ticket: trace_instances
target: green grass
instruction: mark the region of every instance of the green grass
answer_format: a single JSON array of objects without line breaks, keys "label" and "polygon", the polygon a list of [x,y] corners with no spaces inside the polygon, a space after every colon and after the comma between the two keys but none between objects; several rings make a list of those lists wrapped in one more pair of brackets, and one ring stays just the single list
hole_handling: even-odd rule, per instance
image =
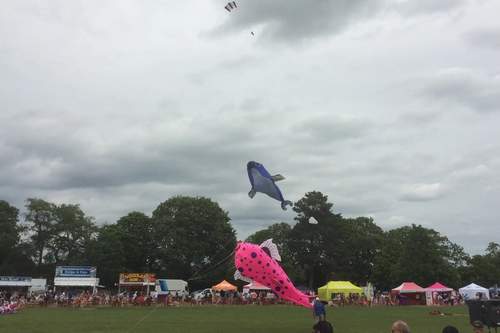
[{"label": "green grass", "polygon": [[[118,332],[127,333],[138,324],[130,333],[146,332],[150,333],[163,332],[175,333],[180,332],[235,332],[239,333],[260,332],[311,333],[313,322],[311,309],[295,306],[267,306],[263,307],[241,306],[215,306],[168,308],[162,306],[153,311],[154,307],[102,307],[79,309],[81,308],[25,308],[17,314],[0,316],[0,332],[70,333],[97,332]],[[411,332],[428,333],[440,333],[445,326],[450,325],[457,327],[460,332],[471,332],[469,321],[467,307],[442,308],[437,309],[447,313],[459,314],[461,316],[432,316],[427,313],[436,308],[430,307],[369,307],[359,308],[350,307],[346,308],[327,308],[327,320],[333,325],[335,333],[389,333],[391,326],[396,320],[404,320],[409,324]]]}]

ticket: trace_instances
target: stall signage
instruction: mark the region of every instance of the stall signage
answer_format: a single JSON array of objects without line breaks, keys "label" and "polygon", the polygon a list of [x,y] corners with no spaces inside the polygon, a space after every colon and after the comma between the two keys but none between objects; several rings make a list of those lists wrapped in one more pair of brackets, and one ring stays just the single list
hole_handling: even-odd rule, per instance
[{"label": "stall signage", "polygon": [[57,266],[56,269],[55,277],[66,278],[96,278],[97,267],[93,266]]},{"label": "stall signage", "polygon": [[149,280],[149,282],[155,282],[156,280],[156,274],[154,273],[121,273],[120,276],[120,283],[143,283],[147,281],[145,280]]}]

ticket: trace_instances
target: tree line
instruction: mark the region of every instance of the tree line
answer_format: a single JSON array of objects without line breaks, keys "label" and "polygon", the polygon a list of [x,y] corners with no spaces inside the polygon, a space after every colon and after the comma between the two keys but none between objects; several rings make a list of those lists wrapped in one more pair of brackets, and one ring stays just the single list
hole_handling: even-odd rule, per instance
[{"label": "tree line", "polygon": [[[204,197],[174,196],[159,204],[151,215],[134,211],[120,218],[113,224],[97,225],[94,218],[86,215],[78,204],[54,204],[39,198],[28,198],[25,202],[26,213],[0,199],[0,275],[43,277],[52,280],[56,266],[96,266],[100,284],[113,287],[122,272],[155,272],[157,277],[189,280],[190,289],[216,284],[224,279],[240,286],[245,283],[233,280],[234,266],[232,254],[237,242],[236,232],[230,222],[229,213],[223,210],[218,203]],[[413,224],[384,232],[370,217],[345,218],[333,211],[333,205],[322,192],[312,191],[294,204],[295,224],[277,223],[254,233],[243,241],[259,244],[271,237],[278,246],[282,259],[281,264],[296,286],[302,284],[316,289],[331,280],[348,280],[360,286],[370,281],[380,290],[389,290],[406,281],[412,281],[426,288],[437,281],[456,289],[472,282],[488,287],[500,281],[500,244],[493,242],[488,244],[484,255],[469,256],[463,248],[435,230]],[[320,222],[312,226],[308,221],[311,216]]]}]

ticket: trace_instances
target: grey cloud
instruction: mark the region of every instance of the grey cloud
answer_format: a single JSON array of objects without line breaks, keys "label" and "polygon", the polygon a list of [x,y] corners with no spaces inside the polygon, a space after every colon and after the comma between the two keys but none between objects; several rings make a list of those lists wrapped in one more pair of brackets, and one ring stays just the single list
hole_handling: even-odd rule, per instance
[{"label": "grey cloud", "polygon": [[460,68],[451,68],[438,71],[437,73],[416,77],[408,81],[408,85],[417,96],[424,98],[430,102],[446,102],[452,107],[456,105],[466,107],[476,112],[489,112],[500,111],[500,77],[494,77],[481,74],[468,69]]},{"label": "grey cloud", "polygon": [[440,198],[443,195],[444,191],[442,184],[438,183],[432,184],[406,184],[402,186],[401,193],[399,197],[401,200],[410,201],[428,201]]},{"label": "grey cloud", "polygon": [[314,115],[298,121],[291,129],[292,132],[297,134],[301,139],[305,137],[309,138],[316,142],[322,140],[327,144],[339,140],[358,138],[371,129],[372,125],[368,120],[359,118],[342,116],[331,114],[325,114],[321,115]]},{"label": "grey cloud", "polygon": [[229,70],[239,70],[250,67],[250,65],[253,69],[261,63],[260,59],[257,58],[252,56],[242,56],[244,57],[239,57],[234,59],[228,60],[216,66],[215,70],[222,70],[220,69]]},{"label": "grey cloud", "polygon": [[193,73],[189,74],[186,74],[186,76],[187,80],[196,85],[203,86],[205,85],[206,75],[205,75],[202,73]]},{"label": "grey cloud", "polygon": [[[21,209],[25,198],[35,196],[57,203],[80,203],[87,214],[95,216],[98,223],[111,222],[135,209],[150,215],[159,203],[174,195],[209,196],[228,212],[241,239],[276,222],[294,223],[295,212],[282,210],[279,202],[259,193],[253,200],[247,196],[250,186],[245,166],[249,160],[262,161],[270,173],[280,173],[287,178],[278,184],[286,199],[297,201],[310,191],[318,190],[329,197],[335,211],[349,217],[372,214],[379,225],[393,227],[415,222],[435,227],[472,251],[479,244],[481,252],[494,233],[498,235],[497,209],[500,192],[499,112],[492,112],[498,106],[498,64],[490,49],[473,48],[458,37],[481,26],[497,25],[493,1],[482,7],[473,1],[277,1],[244,0],[235,12],[227,13],[219,3],[168,2],[168,6],[152,2],[103,2],[98,8],[83,3],[60,2],[61,8],[38,16],[50,3],[32,5],[28,2],[7,3],[0,17],[13,30],[2,42],[0,90],[0,195]],[[200,38],[200,33],[218,22],[224,23],[211,31],[213,38]],[[286,48],[298,41],[314,41],[305,48]],[[454,64],[470,68],[435,71]],[[318,37],[336,36],[319,43]],[[255,37],[248,34],[255,27]]]},{"label": "grey cloud", "polygon": [[328,36],[342,31],[355,20],[372,15],[380,9],[383,2],[378,0],[357,0],[336,2],[332,1],[320,1],[306,2],[299,0],[280,0],[274,1],[257,0],[241,3],[235,11],[228,14],[228,18],[226,22],[208,32],[209,36],[218,35],[216,36],[226,35],[243,30],[250,30],[262,25],[263,33],[258,34],[259,38],[263,38],[269,41],[282,42],[298,41],[310,38]]},{"label": "grey cloud", "polygon": [[500,27],[488,27],[486,28],[479,28],[468,32],[464,34],[464,38],[471,44],[479,47],[488,48],[494,50],[500,49]]},{"label": "grey cloud", "polygon": [[357,144],[365,145],[367,141],[361,141],[365,138],[377,128],[377,124],[368,119],[359,117],[352,117],[325,113],[310,116],[305,114],[301,117],[297,118],[286,130],[288,136],[292,138],[290,142],[290,154],[300,151],[310,154],[327,155],[335,155],[347,141],[353,145]]},{"label": "grey cloud", "polygon": [[414,1],[411,0],[407,1],[398,1],[393,4],[394,8],[401,13],[413,15],[420,13],[437,13],[448,12],[455,9],[460,8],[468,2],[467,0],[442,0],[438,1],[430,0],[426,0]]},{"label": "grey cloud", "polygon": [[412,125],[419,124],[423,125],[433,123],[443,117],[444,111],[443,109],[430,105],[425,105],[426,104],[420,105],[411,108],[411,110],[403,112],[398,117],[398,122],[402,122],[412,124]]},{"label": "grey cloud", "polygon": [[467,0],[449,0],[435,1],[431,0],[415,1],[392,1],[372,0],[330,1],[318,0],[310,2],[306,2],[299,0],[279,0],[273,1],[256,0],[240,3],[239,8],[227,14],[227,20],[204,34],[208,36],[226,36],[246,30],[263,30],[255,36],[266,43],[287,43],[340,34],[356,23],[376,17],[385,12],[393,12],[407,16],[412,16],[424,14],[445,13],[461,7],[466,4]]}]

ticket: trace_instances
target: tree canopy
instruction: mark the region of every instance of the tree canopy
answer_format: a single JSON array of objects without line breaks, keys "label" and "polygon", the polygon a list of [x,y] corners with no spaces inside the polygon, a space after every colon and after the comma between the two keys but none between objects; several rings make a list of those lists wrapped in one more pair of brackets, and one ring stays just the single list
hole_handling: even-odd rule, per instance
[{"label": "tree canopy", "polygon": [[[9,275],[43,276],[51,280],[56,265],[82,265],[97,266],[102,285],[113,286],[118,280],[119,274],[129,272],[142,273],[155,272],[157,277],[189,280],[190,286],[202,288],[225,279],[233,283],[234,263],[232,256],[237,240],[228,212],[223,210],[217,202],[205,197],[174,196],[160,203],[150,216],[142,212],[132,211],[112,224],[101,224],[85,214],[78,204],[55,204],[39,198],[27,198],[23,215],[6,201],[0,200],[0,274]],[[469,256],[463,248],[435,230],[413,224],[390,230],[384,230],[370,217],[346,218],[336,211],[327,196],[316,190],[305,194],[293,207],[295,223],[280,222],[253,233],[244,241],[259,244],[271,238],[278,247],[282,258],[281,265],[295,284],[306,284],[315,289],[332,280],[348,280],[360,286],[372,281],[378,290],[388,290],[406,281],[412,281],[424,287],[438,281],[455,289],[473,282],[486,286],[494,285],[500,275],[500,245],[494,241],[488,244],[483,255]],[[319,224],[309,224],[309,217],[314,217]]]}]

